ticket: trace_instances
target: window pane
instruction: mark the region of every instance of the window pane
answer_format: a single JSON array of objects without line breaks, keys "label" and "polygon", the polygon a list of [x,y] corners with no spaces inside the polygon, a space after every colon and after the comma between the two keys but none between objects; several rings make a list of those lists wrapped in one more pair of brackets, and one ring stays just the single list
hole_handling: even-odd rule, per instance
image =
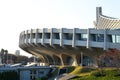
[{"label": "window pane", "polygon": [[87,34],[81,34],[81,40],[82,40],[86,41],[87,39]]},{"label": "window pane", "polygon": [[116,43],[120,43],[120,36],[116,36]]}]

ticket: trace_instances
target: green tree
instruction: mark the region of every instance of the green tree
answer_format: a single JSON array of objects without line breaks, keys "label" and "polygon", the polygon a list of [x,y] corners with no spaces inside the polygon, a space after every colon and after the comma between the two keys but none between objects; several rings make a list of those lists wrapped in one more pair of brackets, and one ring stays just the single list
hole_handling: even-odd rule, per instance
[{"label": "green tree", "polygon": [[4,62],[4,53],[5,51],[2,47],[0,54],[2,61],[3,64]]}]

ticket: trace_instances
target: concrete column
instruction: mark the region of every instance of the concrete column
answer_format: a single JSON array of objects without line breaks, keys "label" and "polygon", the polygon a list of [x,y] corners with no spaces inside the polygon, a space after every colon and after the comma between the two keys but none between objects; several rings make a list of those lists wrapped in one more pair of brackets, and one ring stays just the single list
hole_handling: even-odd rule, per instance
[{"label": "concrete column", "polygon": [[23,43],[23,41],[24,37],[23,39],[24,35],[23,32],[22,32],[19,37],[19,45],[22,45]]},{"label": "concrete column", "polygon": [[87,44],[86,48],[90,48],[90,29],[88,29],[87,32]]},{"label": "concrete column", "polygon": [[51,56],[53,60],[53,65],[56,65],[55,59],[52,54]]},{"label": "concrete column", "polygon": [[62,48],[63,44],[63,28],[61,28],[60,31],[60,45]]},{"label": "concrete column", "polygon": [[51,29],[50,40],[50,45],[53,46],[53,28]]},{"label": "concrete column", "polygon": [[26,45],[28,42],[28,29],[26,32]]},{"label": "concrete column", "polygon": [[78,66],[77,60],[76,57],[78,55],[73,55],[70,57],[72,57],[74,61],[72,65],[73,66]]},{"label": "concrete column", "polygon": [[44,33],[45,29],[43,27],[42,34],[42,40],[41,44],[44,45]]},{"label": "concrete column", "polygon": [[45,55],[43,56],[45,60],[45,65],[48,65],[49,64],[49,60]]},{"label": "concrete column", "polygon": [[37,46],[38,42],[38,29],[36,29],[35,38],[35,43]]},{"label": "concrete column", "polygon": [[98,24],[99,20],[99,15],[102,15],[102,7],[96,7],[96,19],[97,29],[101,28],[99,26],[99,22]]},{"label": "concrete column", "polygon": [[62,53],[59,57],[61,61],[62,66],[64,66],[64,62],[62,57]]},{"label": "concrete column", "polygon": [[76,42],[76,29],[78,28],[74,28],[73,30],[73,34],[72,43],[72,47],[76,47],[75,40]]},{"label": "concrete column", "polygon": [[104,32],[104,50],[107,50],[107,29],[105,29]]},{"label": "concrete column", "polygon": [[30,34],[30,43],[32,43],[33,35],[32,36],[33,30],[34,29],[31,29]]},{"label": "concrete column", "polygon": [[20,41],[19,46],[22,47],[24,46],[22,45],[24,45],[26,41],[25,38],[26,38],[25,35],[25,31],[21,33],[20,36]]},{"label": "concrete column", "polygon": [[24,30],[23,35],[22,44],[26,43],[25,42],[25,32]]}]

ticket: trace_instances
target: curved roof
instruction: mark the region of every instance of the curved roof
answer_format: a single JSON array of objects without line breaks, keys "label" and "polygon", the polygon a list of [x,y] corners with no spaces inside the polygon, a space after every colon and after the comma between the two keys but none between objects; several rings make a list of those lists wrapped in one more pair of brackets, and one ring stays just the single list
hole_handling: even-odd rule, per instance
[{"label": "curved roof", "polygon": [[96,10],[96,18],[95,27],[98,29],[120,29],[120,19],[106,16],[102,14],[102,8],[101,7],[97,7]]}]

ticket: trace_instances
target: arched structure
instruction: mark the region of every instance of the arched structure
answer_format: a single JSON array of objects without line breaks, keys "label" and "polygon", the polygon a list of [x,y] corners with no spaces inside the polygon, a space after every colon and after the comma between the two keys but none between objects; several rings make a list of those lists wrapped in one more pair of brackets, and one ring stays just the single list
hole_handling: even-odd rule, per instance
[{"label": "arched structure", "polygon": [[58,29],[54,28],[50,29],[45,29],[46,28],[42,29],[34,29],[28,30],[21,32],[20,37],[20,41],[19,46],[24,50],[30,53],[41,57],[42,61],[43,61],[47,64],[52,65],[78,65],[80,64],[78,60],[76,59],[81,58],[81,52],[83,52],[85,56],[86,55],[93,56],[93,55],[98,53],[102,53],[106,50],[115,48],[119,50],[120,50],[120,30],[109,30],[91,29],[64,29],[66,28]]},{"label": "arched structure", "polygon": [[[97,28],[89,29],[78,29],[80,28],[68,29],[64,28],[58,29],[54,28],[48,29],[49,28],[37,29],[33,29],[24,31],[20,33],[19,43],[19,47],[25,51],[26,51],[32,54],[36,55],[40,57],[42,62],[43,62],[47,65],[70,65],[74,66],[79,65],[87,65],[89,64],[85,62],[89,59],[89,63],[93,62],[95,61],[90,59],[94,59],[94,55],[100,54],[110,49],[116,49],[120,50],[120,30],[119,25],[120,27],[119,20],[119,19],[112,18],[108,17],[102,15],[101,7],[97,7],[97,18],[95,26]],[[82,60],[82,57],[84,57],[84,60]],[[89,57],[91,58],[88,58]]]}]

